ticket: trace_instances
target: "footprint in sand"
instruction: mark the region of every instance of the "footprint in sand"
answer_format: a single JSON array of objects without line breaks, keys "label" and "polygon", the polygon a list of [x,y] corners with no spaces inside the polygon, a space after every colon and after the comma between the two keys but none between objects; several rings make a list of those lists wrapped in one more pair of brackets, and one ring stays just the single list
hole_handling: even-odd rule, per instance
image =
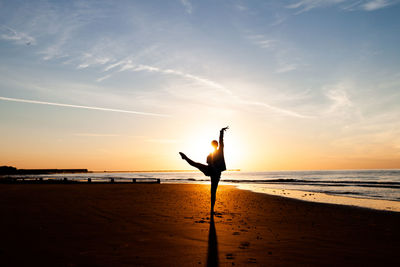
[{"label": "footprint in sand", "polygon": [[241,242],[240,246],[238,247],[241,249],[247,249],[250,245],[250,243],[248,242]]},{"label": "footprint in sand", "polygon": [[234,259],[234,255],[232,253],[228,253],[227,255],[226,253],[226,259],[230,259],[230,260]]},{"label": "footprint in sand", "polygon": [[254,258],[249,258],[248,261],[248,263],[257,263],[256,259]]}]

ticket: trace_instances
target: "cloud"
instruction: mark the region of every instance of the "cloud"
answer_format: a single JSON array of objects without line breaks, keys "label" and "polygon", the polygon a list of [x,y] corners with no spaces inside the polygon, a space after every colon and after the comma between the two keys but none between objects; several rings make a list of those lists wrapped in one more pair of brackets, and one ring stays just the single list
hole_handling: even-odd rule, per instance
[{"label": "cloud", "polygon": [[102,82],[102,81],[107,79],[111,77],[111,74],[107,74],[107,75],[101,77],[95,80],[98,82]]},{"label": "cloud", "polygon": [[268,109],[276,113],[282,114],[287,116],[299,118],[305,118],[309,119],[310,118],[315,118],[312,116],[304,115],[290,110],[284,109],[274,106],[261,102],[248,101],[240,100],[241,103],[248,105],[256,106],[260,106]]},{"label": "cloud", "polygon": [[273,39],[267,38],[265,35],[261,34],[254,34],[256,35],[251,35],[247,36],[248,40],[249,38],[253,44],[256,45],[261,48],[270,49],[274,48],[276,45],[277,41]]},{"label": "cloud", "polygon": [[[50,60],[68,57],[68,62],[75,62],[81,60],[78,50],[95,55],[99,52],[92,49],[102,48],[108,39],[114,40],[106,34],[100,36],[97,31],[93,31],[93,27],[87,27],[100,20],[105,20],[111,10],[104,7],[104,3],[98,2],[96,6],[88,1],[79,1],[66,5],[61,5],[57,2],[45,1],[30,3],[32,1],[24,1],[27,3],[20,8],[29,12],[29,15],[24,18],[24,14],[17,13],[23,22],[24,27],[30,29],[38,34],[42,41],[38,54],[42,55],[44,60]],[[88,62],[81,62],[84,64],[79,64],[81,68],[91,64]],[[83,58],[85,61],[89,58]]]},{"label": "cloud", "polygon": [[275,18],[274,20],[271,24],[271,26],[276,26],[281,24],[287,20],[287,17],[279,14],[277,14],[276,16],[275,14]]},{"label": "cloud", "polygon": [[157,139],[151,138],[153,139],[147,139],[146,142],[159,143],[176,143],[180,141],[176,139]]},{"label": "cloud", "polygon": [[185,8],[186,12],[189,14],[191,14],[193,11],[193,7],[190,1],[188,0],[180,0],[180,1]]},{"label": "cloud", "polygon": [[352,103],[348,97],[347,93],[343,90],[339,89],[333,89],[327,92],[328,99],[329,97],[333,102],[334,103],[333,106],[337,107],[352,106]]},{"label": "cloud", "polygon": [[96,55],[89,53],[84,53],[81,59],[81,63],[77,66],[77,69],[81,69],[86,68],[92,65],[103,65],[113,60],[109,57]]},{"label": "cloud", "polygon": [[344,2],[346,0],[300,0],[302,1],[298,1],[287,6],[286,7],[290,9],[295,9],[299,11],[296,13],[302,13],[310,10],[316,8],[324,7],[328,6],[333,5]]},{"label": "cloud", "polygon": [[104,69],[104,71],[108,71],[121,65],[125,63],[126,63],[126,61],[122,61],[124,60],[117,62],[108,66]]},{"label": "cloud", "polygon": [[235,8],[240,11],[244,11],[248,10],[248,7],[242,4],[242,3],[238,3],[234,5]]},{"label": "cloud", "polygon": [[114,134],[106,134],[90,133],[75,133],[72,135],[82,137],[120,137],[120,135]]},{"label": "cloud", "polygon": [[0,39],[11,41],[13,41],[18,44],[30,45],[34,45],[37,43],[36,42],[35,38],[23,32],[19,32],[9,27],[4,25],[0,25]]},{"label": "cloud", "polygon": [[0,100],[16,102],[28,103],[33,104],[38,104],[55,106],[66,107],[84,109],[115,112],[123,113],[127,113],[146,116],[167,117],[169,117],[169,115],[153,113],[144,112],[127,110],[116,109],[99,107],[90,106],[86,106],[70,104],[47,102],[34,100],[24,99],[15,98],[1,97],[0,95]]},{"label": "cloud", "polygon": [[278,73],[283,73],[291,71],[296,70],[299,66],[297,57],[291,56],[293,53],[293,49],[289,49],[287,45],[275,39],[268,38],[262,34],[255,34],[253,35],[248,35],[247,37],[251,42],[253,44],[259,47],[259,48],[266,49],[272,52],[278,66],[275,72]]},{"label": "cloud", "polygon": [[[220,95],[215,94],[215,90],[209,90],[211,91],[192,89],[195,91],[189,93],[186,87],[175,87],[173,88],[168,88],[167,91],[174,96],[186,102],[197,103],[208,105],[213,108],[217,107],[222,110],[226,107],[229,109],[234,109],[236,110],[243,107],[250,108],[250,111],[257,111],[260,107],[276,114],[291,117],[300,118],[304,119],[313,118],[312,116],[305,115],[294,111],[283,108],[278,107],[261,101],[255,101],[251,99],[230,92],[230,94]],[[289,96],[292,98],[294,96]]]},{"label": "cloud", "polygon": [[383,8],[390,5],[394,4],[394,2],[393,1],[381,0],[372,0],[374,1],[370,1],[362,5],[362,8],[367,11],[371,11]]},{"label": "cloud", "polygon": [[[139,64],[133,64],[131,60],[126,60],[124,61],[115,63],[109,66],[113,68],[117,66],[121,66],[118,71],[141,71],[154,72],[158,73],[176,75],[194,81],[212,88],[218,89],[218,91],[223,93],[233,101],[239,104],[258,106],[261,106],[270,110],[276,113],[282,114],[282,115],[300,118],[310,118],[310,116],[300,114],[293,111],[288,110],[280,108],[264,103],[260,102],[248,101],[241,100],[241,98],[237,96],[230,90],[223,85],[209,79],[188,73],[183,72],[178,70],[170,69],[164,69],[152,66]],[[295,65],[287,66],[286,69],[282,69],[281,72],[289,71],[295,69]],[[105,77],[105,79],[109,77]]]},{"label": "cloud", "polygon": [[184,77],[198,82],[208,86],[216,88],[221,90],[228,94],[232,94],[230,90],[227,89],[222,85],[218,83],[211,80],[194,75],[188,73],[184,73],[176,70],[168,69],[163,71],[165,72],[163,73],[169,73]]},{"label": "cloud", "polygon": [[330,107],[327,112],[330,113],[345,110],[345,109],[353,106],[353,103],[349,97],[347,91],[347,86],[343,84],[338,84],[338,85],[331,87],[327,89],[325,94],[327,98],[331,100],[331,104]]},{"label": "cloud", "polygon": [[218,89],[228,94],[231,94],[231,91],[227,89],[222,85],[217,82],[213,81],[209,79],[192,74],[169,68],[165,69],[149,65],[141,64],[135,64],[130,60],[123,60],[116,63],[112,64],[105,68],[105,70],[109,70],[114,68],[120,66],[119,72],[126,71],[130,70],[136,72],[142,71],[149,72],[153,72],[157,73],[174,75],[194,81],[204,85]]},{"label": "cloud", "polygon": [[297,14],[309,11],[316,8],[323,8],[325,7],[339,5],[339,8],[349,11],[358,10],[371,11],[387,7],[387,6],[396,4],[400,1],[396,0],[352,0],[348,1],[344,0],[300,0],[286,6],[287,8],[297,10]]},{"label": "cloud", "polygon": [[278,69],[274,72],[279,73],[283,73],[292,71],[297,69],[297,65],[296,64],[284,63],[280,63]]},{"label": "cloud", "polygon": [[56,41],[38,53],[43,55],[43,60],[50,60],[56,58],[68,57],[68,53],[63,50],[63,46],[67,43],[67,41],[70,37],[70,31],[66,30],[58,37]]}]

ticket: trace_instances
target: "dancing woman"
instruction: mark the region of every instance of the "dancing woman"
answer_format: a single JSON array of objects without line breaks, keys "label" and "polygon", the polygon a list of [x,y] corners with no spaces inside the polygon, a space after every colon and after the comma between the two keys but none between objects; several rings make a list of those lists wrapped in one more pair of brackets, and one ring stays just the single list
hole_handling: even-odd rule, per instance
[{"label": "dancing woman", "polygon": [[221,176],[221,172],[226,170],[224,155],[224,141],[223,143],[224,132],[229,128],[227,127],[220,129],[219,143],[215,140],[212,141],[211,144],[214,148],[214,151],[208,155],[207,160],[207,165],[195,162],[189,158],[183,153],[179,152],[180,156],[185,160],[192,166],[200,170],[205,175],[211,177],[211,214],[214,214],[214,207],[216,199],[216,193],[219,181]]}]

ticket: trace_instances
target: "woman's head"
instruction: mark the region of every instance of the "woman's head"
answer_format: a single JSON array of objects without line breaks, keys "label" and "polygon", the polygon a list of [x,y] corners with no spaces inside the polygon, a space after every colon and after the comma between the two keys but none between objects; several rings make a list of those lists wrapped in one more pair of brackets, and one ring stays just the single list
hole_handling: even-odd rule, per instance
[{"label": "woman's head", "polygon": [[218,141],[214,140],[211,142],[211,144],[214,148],[215,149],[219,148],[218,147]]}]

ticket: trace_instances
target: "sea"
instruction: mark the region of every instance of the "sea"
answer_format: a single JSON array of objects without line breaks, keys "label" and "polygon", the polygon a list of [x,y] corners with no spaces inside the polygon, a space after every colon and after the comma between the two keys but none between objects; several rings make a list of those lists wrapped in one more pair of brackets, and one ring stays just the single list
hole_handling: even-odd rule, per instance
[{"label": "sea", "polygon": [[[345,205],[400,212],[400,169],[375,169],[373,170],[332,170],[310,171],[275,171],[255,172],[229,171],[223,172],[221,179],[220,184],[225,184],[232,185],[244,190],[250,190],[255,192],[275,195],[309,201]],[[94,173],[72,174],[34,175],[36,177],[40,176],[44,179],[59,179],[86,180],[90,177],[93,182],[98,181],[106,181],[113,178],[116,183],[134,179],[141,179],[145,181],[148,179],[160,179],[161,183],[192,183],[209,184],[211,181],[200,172],[92,172]]]}]

